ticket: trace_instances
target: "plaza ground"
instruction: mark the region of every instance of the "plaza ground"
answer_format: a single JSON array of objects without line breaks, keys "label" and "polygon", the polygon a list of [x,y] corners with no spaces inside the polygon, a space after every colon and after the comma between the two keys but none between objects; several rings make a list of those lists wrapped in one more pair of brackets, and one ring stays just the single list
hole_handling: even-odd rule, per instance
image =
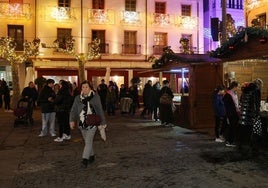
[{"label": "plaza ground", "polygon": [[165,188],[192,187],[199,188],[216,187],[249,188],[268,187],[268,152],[266,143],[262,145],[258,155],[254,155],[247,149],[242,150],[226,147],[224,143],[216,143],[212,134],[213,130],[189,130],[178,126],[172,127],[161,127],[159,122],[153,122],[150,118],[144,119],[137,114],[133,116],[129,115],[122,115],[118,112],[115,116],[108,116],[107,142],[102,141],[98,132],[95,137],[94,148],[97,160],[86,169],[82,169],[80,165],[82,151],[84,146],[79,129],[72,130],[72,140],[59,143],[54,142],[52,137],[48,136],[40,138],[41,118],[40,109],[35,109],[34,114],[34,125],[25,127],[23,125],[13,128],[14,114],[0,110],[0,139],[1,143],[0,150],[0,188],[84,188]]}]

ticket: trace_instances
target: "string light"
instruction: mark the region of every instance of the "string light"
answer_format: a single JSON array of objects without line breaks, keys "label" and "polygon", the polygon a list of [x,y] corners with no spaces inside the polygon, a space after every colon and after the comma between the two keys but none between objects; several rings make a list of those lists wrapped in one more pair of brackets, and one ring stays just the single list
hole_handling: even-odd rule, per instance
[{"label": "string light", "polygon": [[1,1],[0,6],[0,17],[8,17],[10,19],[18,19],[23,18],[30,19],[31,15],[30,10],[30,4],[24,4],[26,3],[21,4],[17,3],[2,3]]}]

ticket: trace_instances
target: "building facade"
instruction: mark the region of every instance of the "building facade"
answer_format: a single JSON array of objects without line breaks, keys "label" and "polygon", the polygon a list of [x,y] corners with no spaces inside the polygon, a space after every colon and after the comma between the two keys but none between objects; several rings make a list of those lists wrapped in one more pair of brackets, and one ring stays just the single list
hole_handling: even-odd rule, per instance
[{"label": "building facade", "polygon": [[[221,46],[220,37],[222,24],[220,23],[223,21],[222,14],[223,16],[223,11],[222,0],[204,0],[204,23],[203,21],[204,29],[204,51],[207,52],[213,50]],[[227,17],[226,18],[226,22],[227,22],[226,26],[227,32],[227,38],[231,37],[238,31],[240,27],[244,27],[245,26],[244,11],[244,0],[223,0],[227,3],[225,8]],[[212,37],[213,33],[215,33],[215,38]]]},{"label": "building facade", "polygon": [[[158,56],[162,54],[163,47],[168,46],[177,53],[181,52],[180,38],[185,38],[189,39],[190,47],[193,53],[204,53],[203,30],[203,2],[198,0],[171,0],[165,1],[143,0],[42,0],[9,0],[0,2],[0,37],[10,36],[14,38],[17,43],[16,51],[23,51],[23,40],[31,41],[37,36],[41,41],[40,52],[38,56],[32,58],[32,62],[35,78],[42,76],[58,79],[67,79],[73,82],[79,82],[77,70],[78,64],[74,56],[59,51],[58,46],[64,50],[67,37],[72,36],[74,40],[75,53],[80,54],[88,53],[90,45],[95,38],[100,39],[100,48],[101,58],[97,60],[91,60],[86,62],[85,67],[86,78],[91,81],[96,85],[104,78],[128,85],[133,77],[140,77],[144,83],[148,79],[159,79],[159,75],[153,75],[150,73],[146,73],[146,70],[151,69],[152,63],[148,61],[150,56]],[[1,64],[3,71],[1,77],[10,80],[8,67],[8,63],[2,59]],[[23,64],[20,67],[20,73],[21,87],[23,87],[26,73],[27,65]],[[168,77],[168,74],[161,74],[160,77]]]},{"label": "building facade", "polygon": [[249,0],[245,2],[245,18],[246,26],[250,27],[255,26],[256,26],[260,27],[264,29],[268,29],[268,17],[267,19],[268,13],[268,0]]}]

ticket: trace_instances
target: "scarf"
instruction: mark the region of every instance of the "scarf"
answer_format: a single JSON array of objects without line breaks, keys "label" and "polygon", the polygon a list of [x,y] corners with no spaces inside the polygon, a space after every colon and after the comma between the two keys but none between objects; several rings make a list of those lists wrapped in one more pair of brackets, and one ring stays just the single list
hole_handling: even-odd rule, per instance
[{"label": "scarf", "polygon": [[88,95],[82,95],[81,93],[80,98],[80,99],[83,105],[82,111],[80,113],[80,119],[79,126],[81,126],[83,128],[87,128],[87,126],[85,122],[87,114],[91,114],[95,112],[94,111],[92,105],[90,104],[90,100],[94,97],[95,93],[92,89]]}]

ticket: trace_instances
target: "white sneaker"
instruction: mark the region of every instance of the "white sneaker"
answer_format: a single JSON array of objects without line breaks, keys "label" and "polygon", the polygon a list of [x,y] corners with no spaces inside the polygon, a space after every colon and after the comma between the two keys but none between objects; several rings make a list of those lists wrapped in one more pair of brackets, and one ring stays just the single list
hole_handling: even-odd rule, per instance
[{"label": "white sneaker", "polygon": [[219,138],[223,141],[225,142],[225,140],[224,136],[220,135]]},{"label": "white sneaker", "polygon": [[68,135],[64,133],[63,134],[62,138],[65,140],[70,140],[71,139],[71,135]]},{"label": "white sneaker", "polygon": [[42,137],[46,136],[45,135],[41,133],[37,136]]},{"label": "white sneaker", "polygon": [[216,137],[215,142],[220,142],[220,143],[224,142],[221,138],[217,138]]},{"label": "white sneaker", "polygon": [[63,142],[63,138],[57,137],[57,138],[53,140],[56,142]]},{"label": "white sneaker", "polygon": [[50,135],[53,137],[55,137],[57,135],[54,133]]},{"label": "white sneaker", "polygon": [[228,142],[226,144],[227,147],[236,147],[236,145],[234,144],[232,144]]}]

